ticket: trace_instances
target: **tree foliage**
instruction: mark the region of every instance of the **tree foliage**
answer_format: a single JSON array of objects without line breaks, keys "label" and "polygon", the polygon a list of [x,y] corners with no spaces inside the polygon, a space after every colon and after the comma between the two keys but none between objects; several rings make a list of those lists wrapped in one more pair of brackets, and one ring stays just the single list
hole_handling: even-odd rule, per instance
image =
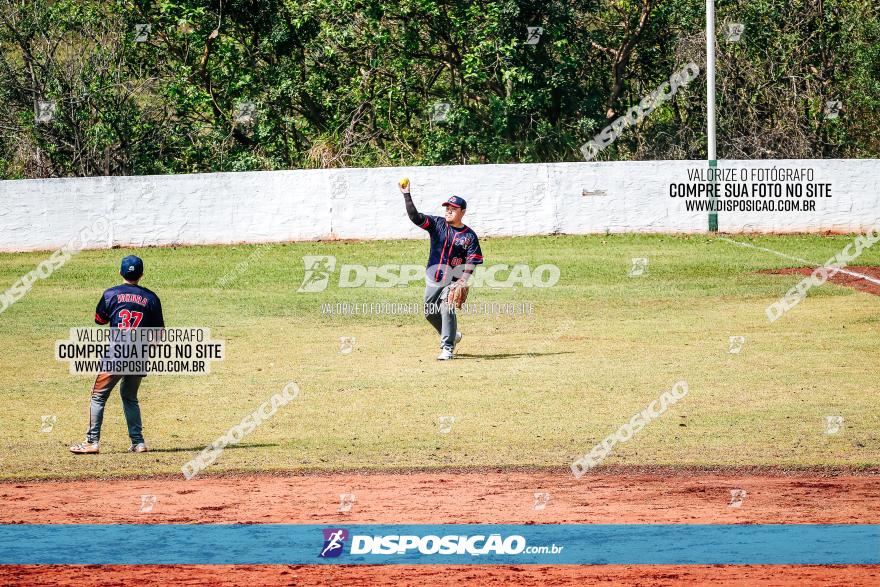
[{"label": "tree foliage", "polygon": [[[0,11],[0,168],[5,178],[168,173],[366,166],[565,161],[583,160],[579,147],[691,60],[704,69],[704,16],[702,3],[691,0],[487,0],[476,2],[445,0],[239,0],[188,1],[1,0]],[[880,153],[880,132],[875,120],[880,102],[880,21],[874,0],[718,0],[718,156],[723,158],[872,157]],[[701,76],[637,125],[625,131],[598,159],[705,158],[705,77]],[[746,26],[739,43],[725,41],[725,26],[736,21]],[[51,121],[39,121],[45,103],[55,103]],[[539,40],[532,43],[526,27],[543,27]],[[838,116],[829,116],[828,101],[843,104]]]}]

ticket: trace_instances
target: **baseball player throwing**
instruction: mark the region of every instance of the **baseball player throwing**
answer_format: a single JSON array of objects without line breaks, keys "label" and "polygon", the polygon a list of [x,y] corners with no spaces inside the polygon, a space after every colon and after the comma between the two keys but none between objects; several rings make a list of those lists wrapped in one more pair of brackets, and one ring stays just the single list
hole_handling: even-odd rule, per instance
[{"label": "baseball player throwing", "polygon": [[454,349],[463,337],[457,326],[456,311],[467,298],[469,278],[477,265],[484,262],[478,238],[474,231],[461,222],[467,207],[466,200],[457,196],[452,196],[442,204],[445,208],[444,217],[421,214],[416,210],[411,197],[409,179],[399,181],[399,187],[403,195],[408,216],[412,222],[430,234],[430,252],[426,270],[425,317],[439,334],[441,351],[437,360],[449,360],[454,358]]},{"label": "baseball player throwing", "polygon": [[[164,322],[160,300],[157,294],[137,284],[143,275],[143,261],[137,256],[127,256],[122,260],[120,274],[126,283],[105,290],[97,305],[94,321],[100,325],[110,324],[110,328],[126,329],[144,327],[164,328]],[[120,392],[129,435],[131,441],[130,452],[144,452],[148,450],[142,434],[142,423],[137,393],[144,375],[120,375],[103,372],[97,376],[91,392],[89,428],[84,442],[71,446],[69,450],[76,454],[97,454],[105,404],[115,385],[121,381]]]}]

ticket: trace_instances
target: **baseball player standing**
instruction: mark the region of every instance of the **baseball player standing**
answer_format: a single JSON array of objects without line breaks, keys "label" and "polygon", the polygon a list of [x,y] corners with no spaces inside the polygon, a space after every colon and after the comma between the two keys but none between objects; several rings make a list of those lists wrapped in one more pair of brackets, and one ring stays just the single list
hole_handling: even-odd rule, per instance
[{"label": "baseball player standing", "polygon": [[[126,329],[144,327],[164,328],[164,322],[160,299],[155,293],[138,284],[143,275],[143,262],[138,256],[127,256],[122,260],[120,274],[126,283],[105,290],[97,305],[94,320],[99,325],[109,324],[110,328]],[[97,454],[105,404],[115,385],[121,381],[120,392],[129,435],[131,441],[130,452],[144,452],[148,450],[142,434],[142,423],[137,393],[144,375],[121,375],[103,372],[97,376],[91,392],[89,428],[84,442],[71,446],[69,450],[76,454]]]},{"label": "baseball player standing", "polygon": [[457,196],[452,196],[442,204],[445,208],[445,217],[425,215],[418,212],[412,201],[409,180],[404,178],[398,186],[403,194],[407,213],[412,222],[430,234],[430,252],[426,270],[425,317],[437,331],[440,336],[441,351],[437,360],[453,360],[455,347],[462,338],[462,334],[457,327],[456,309],[466,300],[469,278],[477,265],[484,262],[478,238],[474,231],[461,222],[467,207],[466,200]]}]

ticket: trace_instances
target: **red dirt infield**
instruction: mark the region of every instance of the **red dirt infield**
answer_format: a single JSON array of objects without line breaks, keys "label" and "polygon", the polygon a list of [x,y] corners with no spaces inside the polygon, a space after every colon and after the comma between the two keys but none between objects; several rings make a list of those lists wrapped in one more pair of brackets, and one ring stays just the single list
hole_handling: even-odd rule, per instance
[{"label": "red dirt infield", "polygon": [[[880,524],[880,478],[873,474],[802,472],[788,474],[768,472],[596,472],[576,481],[569,473],[490,470],[468,472],[354,473],[295,475],[180,478],[0,483],[0,523],[316,523],[320,524],[399,523],[841,523]],[[283,585],[519,584],[526,585],[623,584],[627,585],[720,584],[880,584],[880,566],[293,566],[88,566],[0,566],[0,585],[240,585],[244,584]],[[356,496],[350,512],[339,512],[342,493]],[[731,506],[731,493],[735,488],[747,492],[740,506]],[[535,492],[550,494],[545,506],[536,508]],[[141,511],[143,503],[152,504],[151,511]]]},{"label": "red dirt infield", "polygon": [[[880,285],[877,284],[858,276],[847,273],[839,272],[829,278],[830,282],[838,285],[850,287],[857,290],[875,295],[880,295]],[[842,268],[845,270],[855,274],[860,274],[874,279],[875,280],[880,280],[880,267],[872,266],[853,266]],[[761,273],[784,275],[797,275],[808,276],[816,269],[812,267],[800,267],[761,271]]]}]

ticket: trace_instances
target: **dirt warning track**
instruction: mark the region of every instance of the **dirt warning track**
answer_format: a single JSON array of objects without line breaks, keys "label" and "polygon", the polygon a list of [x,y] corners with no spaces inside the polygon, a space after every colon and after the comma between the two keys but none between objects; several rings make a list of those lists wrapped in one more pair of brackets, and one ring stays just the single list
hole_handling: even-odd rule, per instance
[{"label": "dirt warning track", "polygon": [[[774,474],[634,473],[592,474],[577,480],[565,473],[483,471],[221,477],[174,479],[0,483],[1,523],[187,523],[260,524],[283,523],[353,524],[362,523],[683,523],[699,524],[814,523],[879,524],[880,520],[880,479],[871,475]],[[880,568],[869,566],[479,566],[144,566],[0,566],[0,583],[69,585],[160,584],[366,585],[433,584],[620,584],[665,585],[687,581],[705,584],[761,583],[770,584],[880,584]],[[355,496],[349,512],[340,512],[340,494]]]}]

